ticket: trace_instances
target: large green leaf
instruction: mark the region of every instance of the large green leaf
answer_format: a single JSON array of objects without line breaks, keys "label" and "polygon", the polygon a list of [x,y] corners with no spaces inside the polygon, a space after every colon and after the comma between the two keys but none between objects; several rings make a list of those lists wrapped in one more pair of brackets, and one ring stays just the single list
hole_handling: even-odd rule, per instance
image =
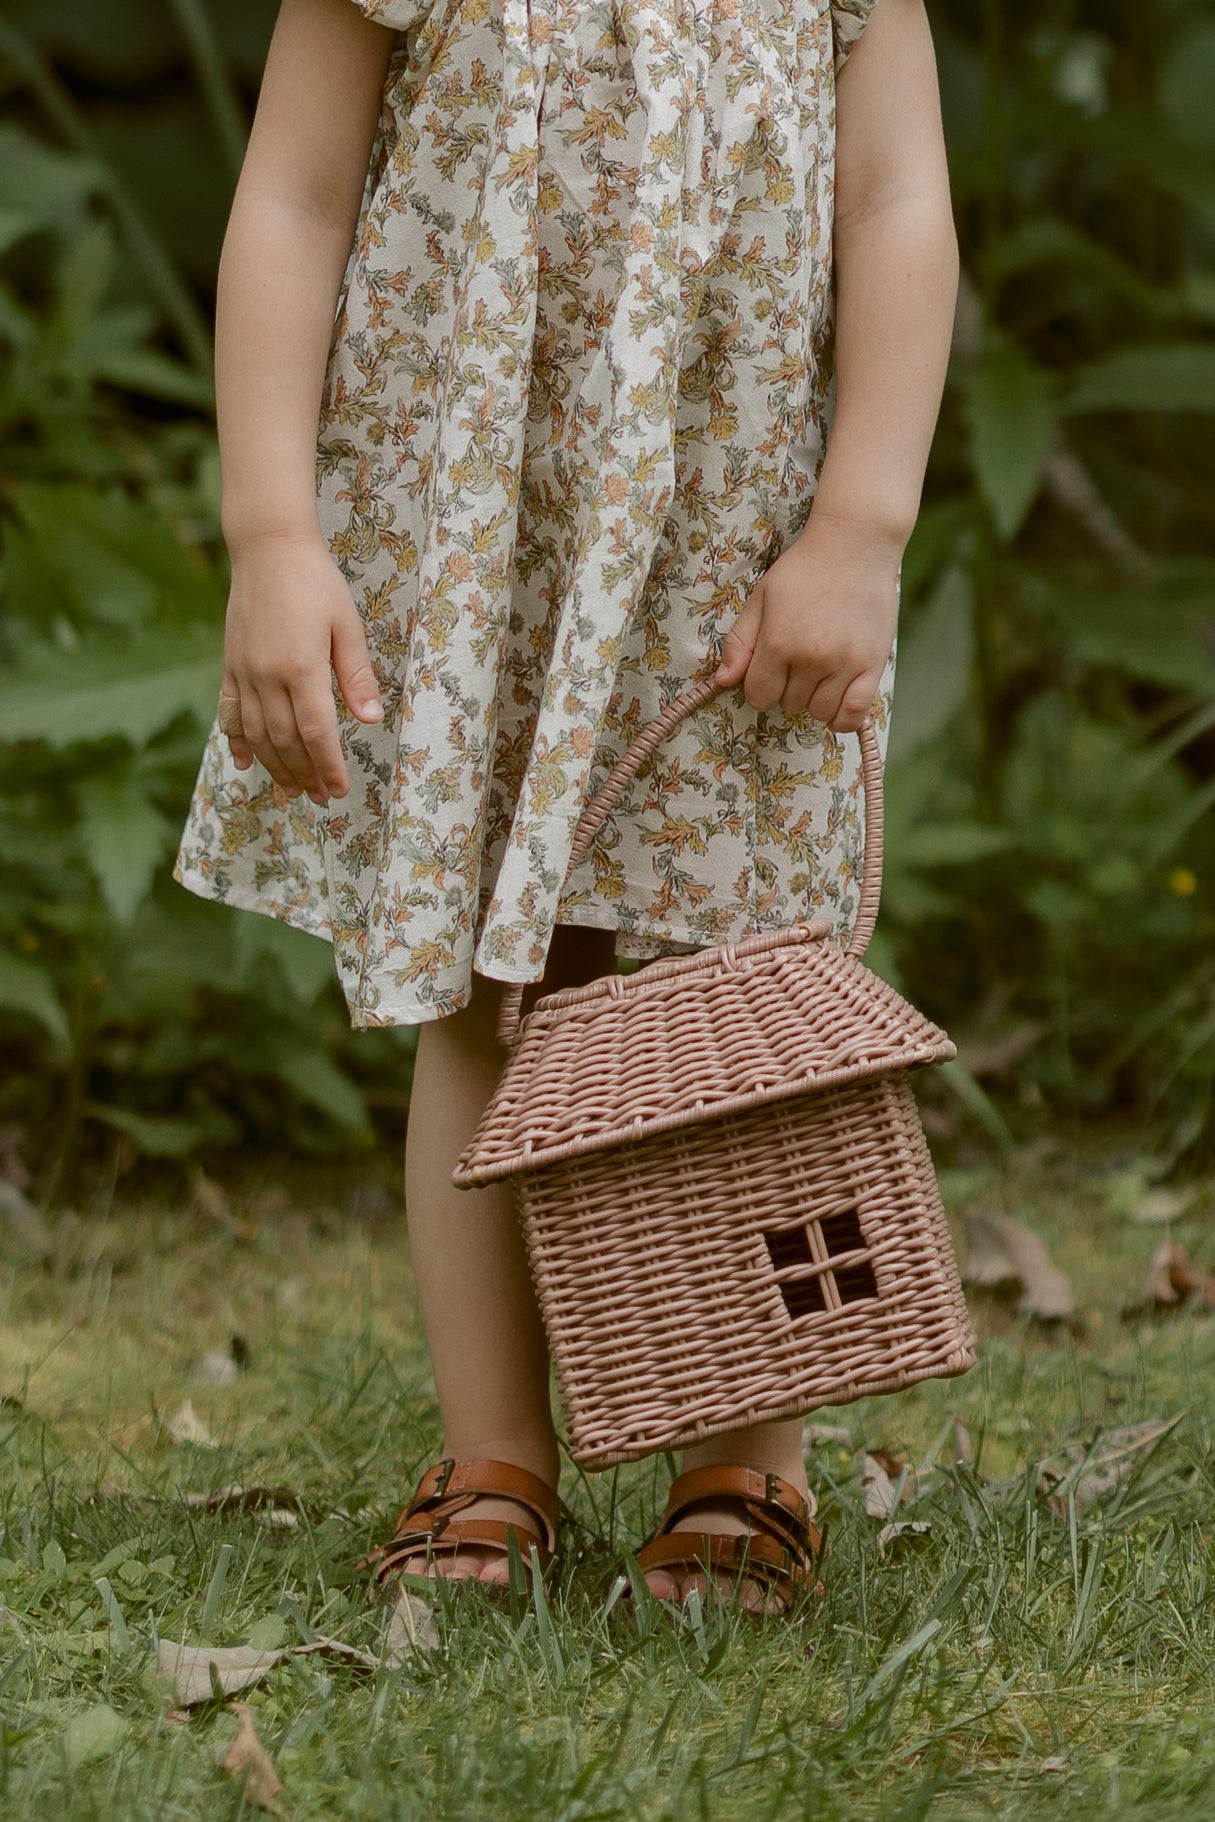
[{"label": "large green leaf", "polygon": [[0,205],[19,210],[38,225],[63,225],[88,197],[104,186],[104,173],[93,159],[56,150],[15,125],[0,126]]},{"label": "large green leaf", "polygon": [[[9,498],[39,562],[30,575],[30,586],[42,591],[49,573],[86,623],[96,617],[129,623],[146,617],[155,609],[174,621],[217,620],[222,614],[222,593],[215,575],[196,553],[184,547],[169,525],[155,513],[120,493],[105,494],[75,484],[15,488]],[[14,606],[44,620],[50,602],[25,599],[25,569],[18,563],[10,577]]]},{"label": "large green leaf", "polygon": [[243,983],[251,991],[255,991],[258,980],[266,977],[266,960],[273,958],[293,995],[304,1005],[313,1005],[325,987],[335,979],[332,946],[330,942],[271,917],[262,915],[242,915],[233,919],[235,954],[240,964]]},{"label": "large green leaf", "polygon": [[1160,290],[1151,280],[1097,237],[1050,213],[1023,219],[997,242],[990,259],[990,271],[1004,278],[1050,267],[1057,268],[1059,277],[1073,287],[1076,279],[1098,283],[1106,295],[1127,298],[1137,310],[1166,318],[1184,310],[1184,302],[1171,291]]},{"label": "large green leaf", "polygon": [[1056,420],[1052,386],[1049,376],[1011,342],[999,341],[988,347],[962,380],[976,476],[1000,537],[1008,541],[1018,532],[1040,486]]},{"label": "large green leaf", "polygon": [[76,650],[55,655],[45,653],[0,677],[0,737],[10,740],[41,740],[59,750],[80,742],[119,737],[139,747],[183,713],[191,713],[199,724],[208,725],[217,699],[222,667],[220,631],[197,627],[180,630],[155,628],[122,638],[114,633],[82,643]]},{"label": "large green leaf", "polygon": [[934,594],[899,635],[897,688],[890,737],[891,762],[900,766],[915,752],[940,737],[966,699],[970,686],[974,647],[971,582],[968,573],[957,565],[945,571]]},{"label": "large green leaf", "polygon": [[[213,902],[203,900],[174,883],[141,904],[130,926],[121,932],[108,933],[101,964],[120,998],[120,1013],[136,1020],[156,1020],[167,1007],[184,1006],[202,987],[222,996],[234,993],[233,942],[236,926],[245,920]],[[250,979],[246,988],[249,1000],[269,1003],[272,993],[282,995],[277,978],[265,973],[262,980]]]},{"label": "large green leaf", "polygon": [[58,1046],[65,1050],[71,1046],[68,1021],[49,971],[29,958],[0,949],[0,1010],[25,1015],[40,1024]]},{"label": "large green leaf", "polygon": [[[58,342],[69,350],[83,336],[96,332],[98,314],[104,307],[118,269],[119,254],[113,229],[107,220],[94,221],[67,241],[61,253],[53,310],[50,317],[52,331]],[[141,310],[130,338],[138,342],[154,325],[155,318]]]},{"label": "large green leaf", "polygon": [[[1095,153],[1110,166],[1120,192],[1128,188],[1176,200],[1191,213],[1193,224],[1209,234],[1215,229],[1215,184],[1207,151],[1168,133],[1158,113],[1124,107],[1110,110],[1103,118],[1084,123],[1082,130],[1074,135],[1076,152],[1092,157]],[[1125,225],[1125,196],[1119,220]],[[1053,117],[1052,129],[1061,123],[1061,116]]]},{"label": "large green leaf", "polygon": [[306,1102],[319,1109],[337,1124],[353,1132],[365,1133],[368,1129],[367,1107],[362,1095],[350,1078],[344,1075],[319,1047],[305,1049],[298,1046],[277,1048],[274,1060],[275,1074]]},{"label": "large green leaf", "polygon": [[900,866],[932,869],[943,866],[965,866],[1018,846],[1018,836],[1007,830],[960,819],[956,821],[922,824],[900,833],[892,845],[892,853]]},{"label": "large green leaf", "polygon": [[213,386],[193,369],[154,351],[142,348],[96,350],[92,363],[92,371],[97,379],[120,389],[208,413],[214,406]]},{"label": "large green leaf", "polygon": [[94,1119],[128,1136],[149,1157],[184,1158],[203,1144],[223,1144],[231,1141],[237,1130],[235,1123],[218,1109],[210,1109],[198,1116],[150,1114],[89,1101],[84,1110]]},{"label": "large green leaf", "polygon": [[1156,588],[1053,591],[1041,604],[1075,654],[1093,664],[1107,666],[1135,678],[1193,694],[1215,692],[1215,578],[1209,590],[1162,583]]},{"label": "large green leaf", "polygon": [[129,770],[85,778],[75,788],[81,814],[80,837],[87,860],[99,884],[107,906],[121,923],[127,923],[151,888],[155,872],[175,831],[150,801],[143,783]]},{"label": "large green leaf", "polygon": [[1064,400],[1063,409],[1072,414],[1119,410],[1154,410],[1174,412],[1215,412],[1215,344],[1190,342],[1126,348],[1092,365],[1081,374]]}]

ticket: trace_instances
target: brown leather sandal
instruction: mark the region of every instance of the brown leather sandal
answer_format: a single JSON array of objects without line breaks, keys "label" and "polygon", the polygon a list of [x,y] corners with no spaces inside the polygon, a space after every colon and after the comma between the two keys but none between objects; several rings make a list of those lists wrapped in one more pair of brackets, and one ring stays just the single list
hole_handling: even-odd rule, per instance
[{"label": "brown leather sandal", "polygon": [[[814,1518],[815,1506],[784,1478],[739,1466],[715,1466],[687,1471],[673,1481],[662,1521],[638,1552],[637,1563],[643,1573],[653,1570],[727,1572],[737,1578],[753,1579],[769,1591],[785,1596],[787,1608],[803,1591],[824,1592],[816,1573],[823,1545]],[[757,1529],[754,1533],[719,1534],[672,1528],[694,1505],[737,1499]]]},{"label": "brown leather sandal", "polygon": [[[526,1570],[531,1571],[530,1551],[534,1544],[542,1573],[548,1567],[557,1546],[558,1494],[538,1477],[517,1465],[486,1459],[459,1461],[449,1457],[427,1470],[398,1519],[391,1539],[364,1559],[364,1566],[375,1567],[375,1587],[380,1587],[405,1568],[412,1557],[451,1555],[469,1546],[487,1546],[507,1553],[512,1535]],[[458,1515],[483,1496],[509,1499],[535,1518],[535,1524],[480,1518],[462,1518]]]}]

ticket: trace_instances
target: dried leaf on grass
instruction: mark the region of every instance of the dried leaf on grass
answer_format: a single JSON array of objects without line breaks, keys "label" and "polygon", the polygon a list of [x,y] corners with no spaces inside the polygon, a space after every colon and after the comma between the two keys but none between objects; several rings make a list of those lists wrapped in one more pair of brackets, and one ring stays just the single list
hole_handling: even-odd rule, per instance
[{"label": "dried leaf on grass", "polygon": [[862,1457],[862,1496],[865,1512],[871,1517],[886,1520],[876,1538],[878,1551],[883,1551],[896,1542],[912,1540],[930,1533],[932,1524],[926,1520],[897,1519],[895,1515],[900,1505],[908,1503],[917,1495],[917,1477],[912,1469],[885,1450],[877,1449]]},{"label": "dried leaf on grass", "polygon": [[1152,1420],[1106,1432],[1088,1444],[1076,1441],[1065,1444],[1059,1455],[1038,1464],[1038,1490],[1047,1495],[1048,1505],[1057,1518],[1067,1520],[1070,1496],[1078,1513],[1085,1512],[1122,1486],[1136,1466],[1181,1422],[1180,1416],[1169,1420]]},{"label": "dried leaf on grass", "polygon": [[929,1534],[932,1528],[931,1522],[923,1520],[918,1521],[904,1520],[885,1524],[879,1532],[876,1540],[878,1550],[883,1551],[891,1544],[900,1540],[909,1540]]},{"label": "dried leaf on grass", "polygon": [[288,1658],[319,1654],[348,1662],[358,1669],[372,1671],[379,1667],[378,1660],[368,1653],[331,1638],[273,1650],[260,1650],[250,1647],[189,1647],[162,1637],[157,1646],[157,1673],[171,1683],[178,1705],[189,1708],[211,1699],[213,1692],[212,1671],[222,1693],[233,1695],[261,1681],[271,1670]]},{"label": "dried leaf on grass", "polygon": [[210,1387],[226,1387],[236,1382],[241,1370],[240,1365],[230,1352],[215,1350],[201,1356],[192,1369],[191,1376],[196,1383]]},{"label": "dried leaf on grass", "polygon": [[879,1449],[864,1454],[862,1458],[862,1501],[867,1516],[888,1520],[892,1518],[898,1505],[909,1502],[915,1496],[916,1478],[913,1471],[886,1451]]},{"label": "dried leaf on grass", "polygon": [[846,1426],[824,1424],[809,1422],[803,1425],[802,1436],[803,1453],[814,1446],[828,1445],[850,1450],[852,1446],[852,1431]]},{"label": "dried leaf on grass", "polygon": [[274,1812],[278,1811],[277,1799],[283,1788],[272,1758],[258,1736],[249,1706],[241,1702],[233,1702],[229,1706],[238,1719],[238,1731],[235,1739],[220,1763],[220,1767],[241,1784],[245,1800],[259,1808]]},{"label": "dried leaf on grass", "polygon": [[190,1167],[189,1175],[191,1191],[198,1209],[219,1227],[231,1231],[234,1224],[229,1197],[223,1186],[205,1173],[201,1166],[196,1163]]},{"label": "dried leaf on grass", "polygon": [[1018,1220],[996,1213],[985,1212],[969,1215],[966,1222],[966,1282],[990,1288],[1020,1286],[1019,1312],[1044,1322],[1069,1320],[1074,1313],[1075,1301],[1069,1276],[1054,1264],[1043,1240]]},{"label": "dried leaf on grass", "polygon": [[190,1400],[186,1399],[166,1422],[166,1431],[175,1443],[187,1443],[206,1448],[215,1448],[216,1444],[206,1426],[198,1416]]},{"label": "dried leaf on grass", "polygon": [[973,1465],[974,1455],[973,1446],[968,1427],[960,1416],[955,1416],[953,1423],[954,1439],[954,1463],[969,1467]]},{"label": "dried leaf on grass", "polygon": [[111,1482],[106,1482],[87,1495],[88,1503],[108,1502],[181,1508],[212,1513],[270,1509],[269,1521],[278,1524],[295,1522],[299,1513],[310,1512],[315,1519],[336,1518],[350,1523],[351,1515],[342,1508],[311,1507],[294,1489],[254,1482],[248,1486],[232,1483],[211,1493],[192,1492],[169,1495],[143,1494],[121,1488]]},{"label": "dried leaf on grass", "polygon": [[1172,1222],[1184,1215],[1192,1199],[1192,1194],[1189,1190],[1166,1186],[1157,1186],[1146,1191],[1136,1202],[1131,1211],[1130,1219],[1137,1224],[1162,1225]]},{"label": "dried leaf on grass", "polygon": [[1140,1297],[1125,1306],[1123,1313],[1125,1317],[1176,1310],[1193,1297],[1206,1308],[1215,1307],[1215,1276],[1200,1273],[1193,1264],[1185,1248],[1176,1243],[1166,1242],[1160,1245],[1153,1257]]},{"label": "dried leaf on grass", "polygon": [[405,1588],[400,1588],[387,1628],[382,1662],[385,1668],[398,1668],[420,1653],[438,1648],[439,1640],[433,1603]]},{"label": "dried leaf on grass", "polygon": [[[188,1493],[171,1502],[183,1504],[188,1508],[215,1513],[237,1510],[249,1511],[264,1507],[297,1512],[304,1509],[305,1501],[293,1489],[256,1482],[246,1487],[234,1482],[210,1494]],[[336,1510],[331,1516],[348,1517],[346,1513]]]}]

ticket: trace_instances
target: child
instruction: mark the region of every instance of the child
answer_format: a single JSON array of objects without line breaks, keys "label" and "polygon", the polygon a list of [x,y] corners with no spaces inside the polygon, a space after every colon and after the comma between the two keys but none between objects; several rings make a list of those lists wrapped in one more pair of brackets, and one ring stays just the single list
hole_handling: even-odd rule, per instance
[{"label": "child", "polygon": [[[284,0],[221,261],[216,348],[224,531],[233,562],[222,694],[179,855],[178,878],[190,889],[327,936],[356,1026],[422,1023],[406,1146],[407,1225],[449,1458],[423,1478],[379,1567],[505,1581],[508,1533],[546,1564],[555,1540],[557,1463],[547,1357],[508,1187],[458,1192],[449,1178],[501,1070],[495,981],[580,985],[628,955],[644,959],[784,927],[809,906],[853,916],[861,834],[853,732],[870,712],[884,729],[891,682],[899,563],[914,520],[946,363],[957,272],[932,47],[921,0]],[[748,1607],[780,1612],[812,1576],[816,1534],[795,1421],[716,1438],[688,1452],[659,1533],[641,1557],[653,1593],[676,1600],[714,1580]],[[563,890],[577,811],[642,725],[689,680],[718,663],[722,690],[662,745]]]}]

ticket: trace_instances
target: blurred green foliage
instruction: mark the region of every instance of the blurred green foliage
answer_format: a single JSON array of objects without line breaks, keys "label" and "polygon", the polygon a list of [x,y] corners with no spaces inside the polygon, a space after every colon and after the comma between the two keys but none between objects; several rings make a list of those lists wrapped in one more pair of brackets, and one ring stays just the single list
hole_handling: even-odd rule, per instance
[{"label": "blurred green foliage", "polygon": [[[1054,1111],[1119,1109],[1147,1122],[1165,1164],[1210,1144],[1215,1061],[1215,19],[1198,2],[932,2],[965,273],[954,362],[920,527],[909,551],[889,782],[889,866],[876,960],[962,1041],[959,1095],[991,1131],[1034,1124]],[[224,586],[209,378],[209,300],[219,239],[274,8],[265,0],[104,0],[54,8],[12,0],[0,25],[0,444],[4,675],[0,683],[0,1027],[12,1058],[0,1109],[51,1136],[60,1165],[108,1131],[157,1156],[250,1139],[324,1148],[368,1139],[373,1102],[399,1116],[407,1091],[412,1033],[349,1034],[326,945],[263,920],[199,903],[173,884],[168,871],[218,684]]]}]

